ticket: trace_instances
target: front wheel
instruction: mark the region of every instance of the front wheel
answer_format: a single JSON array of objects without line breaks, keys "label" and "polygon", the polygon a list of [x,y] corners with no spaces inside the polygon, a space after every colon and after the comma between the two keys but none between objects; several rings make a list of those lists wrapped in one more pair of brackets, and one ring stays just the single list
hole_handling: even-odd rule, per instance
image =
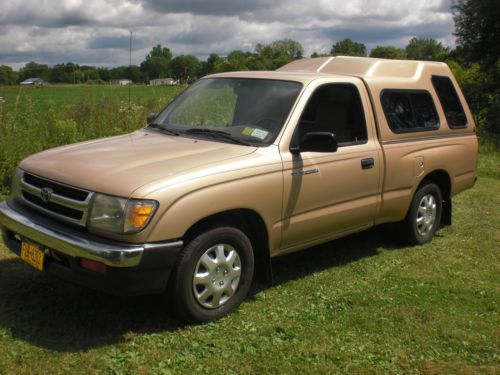
[{"label": "front wheel", "polygon": [[418,189],[412,201],[411,207],[403,224],[405,229],[406,239],[410,244],[415,245],[424,244],[430,241],[438,228],[440,224],[442,211],[442,196],[439,188],[434,182],[427,182]]},{"label": "front wheel", "polygon": [[251,285],[254,268],[254,260],[252,246],[247,236],[239,229],[232,227],[216,227],[204,231],[193,238],[186,246],[181,253],[174,275],[173,295],[176,312],[180,319],[189,322],[205,322],[220,318],[239,306],[246,296]]}]

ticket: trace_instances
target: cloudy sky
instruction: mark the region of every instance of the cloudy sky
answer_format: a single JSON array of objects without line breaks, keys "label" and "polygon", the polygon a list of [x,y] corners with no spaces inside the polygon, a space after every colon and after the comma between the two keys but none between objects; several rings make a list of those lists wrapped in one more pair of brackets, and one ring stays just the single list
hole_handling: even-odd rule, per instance
[{"label": "cloudy sky", "polygon": [[133,46],[132,63],[139,64],[154,44],[167,45],[175,55],[191,53],[203,59],[213,52],[223,55],[235,49],[252,51],[257,43],[267,43],[277,39],[290,38],[301,42],[307,55],[315,51],[328,53],[333,43],[346,37],[363,42],[370,48],[380,45],[392,44],[402,48],[412,36],[436,38],[448,46],[454,46],[453,23],[449,0],[192,0],[0,0],[0,63],[18,68],[30,61],[52,64],[66,62],[102,66],[128,65],[129,31],[133,31]]}]

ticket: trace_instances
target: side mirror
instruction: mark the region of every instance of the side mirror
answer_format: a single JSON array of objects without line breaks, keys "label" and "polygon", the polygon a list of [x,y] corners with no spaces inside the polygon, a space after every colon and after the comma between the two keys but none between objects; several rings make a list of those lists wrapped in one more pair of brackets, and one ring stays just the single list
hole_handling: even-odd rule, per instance
[{"label": "side mirror", "polygon": [[298,146],[292,146],[290,149],[291,153],[296,154],[303,152],[336,152],[338,148],[338,143],[335,134],[330,132],[309,132],[304,134]]},{"label": "side mirror", "polygon": [[149,124],[153,122],[154,122],[154,121],[158,115],[157,113],[149,113],[147,116],[147,124]]}]

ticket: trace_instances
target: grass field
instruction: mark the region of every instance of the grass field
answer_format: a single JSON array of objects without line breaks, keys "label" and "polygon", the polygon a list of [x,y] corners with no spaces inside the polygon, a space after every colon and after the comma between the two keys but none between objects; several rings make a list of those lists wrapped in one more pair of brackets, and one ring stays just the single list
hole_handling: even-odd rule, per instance
[{"label": "grass field", "polygon": [[[168,316],[168,303],[159,297],[118,298],[71,285],[32,269],[0,245],[0,374],[79,374],[96,373],[119,374],[333,374],[500,374],[500,368],[500,196],[500,159],[497,153],[480,154],[479,168],[480,177],[476,186],[456,197],[453,208],[454,224],[441,230],[431,243],[421,247],[404,247],[394,241],[392,227],[383,227],[274,260],[276,285],[256,285],[252,294],[237,311],[217,322],[198,326],[185,326]],[[102,87],[93,87],[90,95],[81,93],[88,87],[76,88],[64,95],[60,87],[50,97],[59,102],[47,108],[67,107],[70,111],[81,108],[81,100],[69,105],[64,96],[79,95],[83,98],[103,96],[90,106],[91,119],[96,107],[109,100],[111,108],[120,108],[120,100],[128,99],[127,89]],[[139,118],[162,103],[153,95],[143,93],[151,88],[138,87],[132,101],[138,108],[135,126],[140,125]],[[34,106],[32,115],[47,107],[39,95],[46,95],[48,89],[32,90],[33,96],[17,107],[20,118]],[[74,121],[79,131],[92,122],[82,114],[80,118],[68,116],[65,121]],[[95,125],[96,134],[112,124],[111,110],[105,122]],[[0,95],[6,98],[6,106],[16,93],[0,88]],[[166,103],[174,92],[166,91],[158,95]],[[4,108],[3,116],[11,116],[16,107]],[[25,153],[30,150],[29,143],[19,139]],[[49,132],[46,136],[64,140]]]},{"label": "grass field", "polygon": [[499,253],[500,233],[500,180],[481,177],[475,188],[458,196],[455,201],[453,226],[441,230],[431,244],[419,247],[402,247],[392,241],[390,228],[379,228],[300,253],[275,260],[276,286],[257,285],[252,296],[233,314],[217,322],[200,326],[182,326],[166,314],[167,308],[158,297],[116,298],[68,284],[32,269],[0,246],[0,373],[11,374],[105,373],[126,374],[185,374],[189,373],[228,374],[299,374],[303,373],[396,374],[498,374],[500,370]]},{"label": "grass field", "polygon": [[56,85],[39,88],[35,87],[9,86],[0,86],[0,95],[5,101],[4,106],[11,110],[25,111],[27,107],[33,106],[41,110],[45,110],[49,106],[56,106],[67,107],[73,105],[79,105],[82,101],[101,102],[108,100],[119,100],[128,104],[129,94],[129,88],[132,103],[146,106],[152,103],[156,103],[163,98],[170,97],[171,92],[179,91],[179,87],[134,85],[128,86],[106,85]]},{"label": "grass field", "polygon": [[[65,144],[129,132],[145,125],[147,113],[159,111],[185,87],[149,86],[113,86],[93,85],[70,86],[61,85],[40,88],[0,86],[0,138],[0,196],[6,193],[15,167],[20,160],[33,153],[49,148]],[[129,103],[129,88],[130,90],[130,106]]]}]

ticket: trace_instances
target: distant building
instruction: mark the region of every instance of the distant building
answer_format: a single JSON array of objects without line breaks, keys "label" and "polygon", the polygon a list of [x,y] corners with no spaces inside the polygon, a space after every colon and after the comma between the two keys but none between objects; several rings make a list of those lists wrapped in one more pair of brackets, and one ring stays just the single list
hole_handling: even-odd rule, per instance
[{"label": "distant building", "polygon": [[20,81],[20,85],[31,85],[36,86],[43,85],[45,82],[40,78],[29,78],[25,80],[21,82]]},{"label": "distant building", "polygon": [[156,78],[158,79],[154,79],[150,80],[149,85],[153,86],[164,85],[170,85],[168,86],[178,85],[179,83],[179,81],[175,80],[172,78]]},{"label": "distant building", "polygon": [[111,84],[120,85],[128,85],[132,84],[132,81],[128,79],[120,79],[116,80],[111,80]]}]

